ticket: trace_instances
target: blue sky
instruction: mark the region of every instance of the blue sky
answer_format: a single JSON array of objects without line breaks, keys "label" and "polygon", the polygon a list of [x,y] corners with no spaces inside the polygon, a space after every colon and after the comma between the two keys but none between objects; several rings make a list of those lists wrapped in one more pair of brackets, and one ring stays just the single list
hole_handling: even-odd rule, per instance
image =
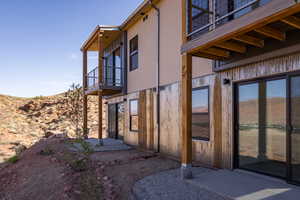
[{"label": "blue sky", "polygon": [[68,89],[72,82],[76,82],[81,83],[82,75],[82,57],[79,49],[81,45],[97,24],[112,25],[120,25],[127,17],[143,0],[1,0],[0,8],[0,94],[5,94],[24,97],[29,97],[41,95],[45,96],[62,92]]}]

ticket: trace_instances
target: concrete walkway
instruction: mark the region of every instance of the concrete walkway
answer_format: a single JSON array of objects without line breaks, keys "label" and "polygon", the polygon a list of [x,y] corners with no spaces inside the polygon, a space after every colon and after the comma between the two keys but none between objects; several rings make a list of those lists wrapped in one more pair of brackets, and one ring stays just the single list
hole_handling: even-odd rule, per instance
[{"label": "concrete walkway", "polygon": [[165,200],[170,199],[174,200],[187,199],[212,200],[226,199],[245,200],[296,200],[300,199],[300,187],[288,184],[285,181],[266,176],[261,175],[240,170],[228,171],[230,170],[213,170],[202,168],[193,168],[193,172],[194,178],[190,180],[180,180],[180,169],[173,170],[164,172],[144,178],[136,183],[133,189],[133,195],[137,200],[141,199],[146,200]]},{"label": "concrete walkway", "polygon": [[[94,152],[100,152],[111,151],[115,151],[128,150],[133,148],[127,145],[122,141],[109,138],[104,139],[102,140],[103,144],[104,145],[100,145],[98,139],[97,139],[92,138],[84,140],[87,142]],[[79,143],[73,143],[72,147],[69,148],[74,151],[82,151],[84,150],[81,144]]]}]

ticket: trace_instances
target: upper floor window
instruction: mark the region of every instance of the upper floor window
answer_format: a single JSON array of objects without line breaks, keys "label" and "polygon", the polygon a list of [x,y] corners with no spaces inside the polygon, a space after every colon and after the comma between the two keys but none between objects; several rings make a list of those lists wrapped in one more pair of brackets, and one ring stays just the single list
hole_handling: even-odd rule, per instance
[{"label": "upper floor window", "polygon": [[138,68],[138,36],[136,36],[130,40],[130,71],[132,71]]},{"label": "upper floor window", "polygon": [[210,127],[209,106],[209,87],[203,87],[199,88],[193,89],[192,94],[192,138],[194,139],[205,140],[209,140],[210,138]]},{"label": "upper floor window", "polygon": [[209,12],[210,14],[209,7],[209,0],[189,0],[188,5],[188,32],[190,33],[199,29],[200,28],[205,26],[209,24]]},{"label": "upper floor window", "polygon": [[105,73],[105,80],[107,85],[112,86],[121,86],[122,75],[121,56],[121,52],[120,48],[118,48],[111,53],[105,58],[105,69],[104,67]]}]

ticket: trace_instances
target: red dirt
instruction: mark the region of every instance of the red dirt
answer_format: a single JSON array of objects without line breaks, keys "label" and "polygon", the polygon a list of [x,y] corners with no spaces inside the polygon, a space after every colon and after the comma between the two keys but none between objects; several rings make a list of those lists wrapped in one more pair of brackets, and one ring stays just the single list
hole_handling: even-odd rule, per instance
[{"label": "red dirt", "polygon": [[[20,155],[20,159],[15,163],[4,163],[0,164],[0,200],[26,200],[30,199],[47,200],[73,199],[78,200],[115,199],[128,199],[132,187],[137,180],[154,173],[173,168],[180,167],[177,162],[163,158],[151,153],[146,153],[136,150],[107,152],[103,152],[88,154],[70,152],[66,145],[71,140],[66,138],[51,137],[40,141]],[[85,164],[83,170],[75,169],[73,164],[75,160],[84,160]]]}]

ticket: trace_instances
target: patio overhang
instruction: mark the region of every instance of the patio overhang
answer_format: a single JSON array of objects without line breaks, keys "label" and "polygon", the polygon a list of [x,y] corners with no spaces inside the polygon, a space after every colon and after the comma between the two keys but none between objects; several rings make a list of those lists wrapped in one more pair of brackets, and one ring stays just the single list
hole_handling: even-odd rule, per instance
[{"label": "patio overhang", "polygon": [[182,45],[181,54],[188,53],[194,56],[206,58],[214,60],[224,60],[232,58],[235,53],[246,54],[249,46],[257,48],[263,48],[265,45],[265,40],[272,38],[279,41],[285,41],[287,38],[286,32],[292,29],[300,29],[300,3],[295,0],[274,0],[265,5],[258,8],[243,16],[218,27],[212,31],[204,34]]},{"label": "patio overhang", "polygon": [[121,34],[121,30],[120,30],[119,26],[106,26],[100,25],[102,26],[97,26],[94,30],[83,44],[81,48],[81,51],[99,51],[99,39],[99,35],[102,39],[101,41],[102,47],[100,47],[100,48],[104,49],[105,48]]}]

